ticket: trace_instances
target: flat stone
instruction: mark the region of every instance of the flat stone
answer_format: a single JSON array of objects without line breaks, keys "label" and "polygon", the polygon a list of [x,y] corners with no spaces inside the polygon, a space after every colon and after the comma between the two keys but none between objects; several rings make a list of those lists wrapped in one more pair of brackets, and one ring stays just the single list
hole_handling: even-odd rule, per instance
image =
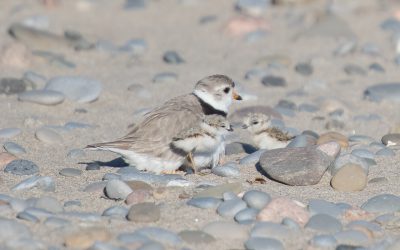
[{"label": "flat stone", "polygon": [[315,113],[315,112],[319,111],[319,107],[313,104],[305,103],[303,103],[298,106],[298,111],[303,112]]},{"label": "flat stone", "polygon": [[202,244],[207,244],[211,243],[215,241],[215,238],[209,234],[204,232],[200,230],[182,230],[178,235],[186,242],[190,244],[195,244],[193,245]]},{"label": "flat stone", "polygon": [[238,169],[238,164],[233,162],[229,162],[224,164],[223,165],[212,168],[212,173],[218,176],[225,177],[238,177],[240,174],[239,167]]},{"label": "flat stone", "polygon": [[29,207],[22,211],[28,214],[38,218],[38,219],[43,220],[55,215],[51,212],[46,210],[47,209],[33,207]]},{"label": "flat stone", "polygon": [[0,94],[11,95],[17,94],[26,91],[27,87],[27,83],[23,80],[14,78],[1,78],[0,81]]},{"label": "flat stone", "polygon": [[203,231],[209,234],[215,238],[217,239],[232,240],[239,240],[237,239],[243,240],[247,239],[248,235],[248,234],[245,228],[233,222],[218,221],[214,221],[206,225],[203,229]]},{"label": "flat stone", "polygon": [[14,155],[18,155],[25,154],[26,152],[26,150],[21,146],[13,142],[5,142],[3,146],[5,150],[9,153],[13,154]]},{"label": "flat stone", "polygon": [[239,223],[240,224],[250,224],[254,222],[259,212],[259,210],[254,208],[246,208],[236,213],[234,217],[235,221]]},{"label": "flat stone", "polygon": [[6,152],[2,152],[1,154],[0,152],[0,169],[3,170],[6,165],[13,161],[17,159],[14,155],[11,154]]},{"label": "flat stone", "polygon": [[250,190],[245,193],[243,197],[243,201],[245,201],[250,208],[261,209],[263,209],[271,200],[271,196],[268,194],[264,192],[256,190]]},{"label": "flat stone", "polygon": [[163,58],[164,62],[171,64],[180,64],[185,62],[179,54],[175,51],[168,51],[164,53]]},{"label": "flat stone", "polygon": [[147,201],[150,201],[150,199],[153,193],[151,191],[144,189],[135,189],[126,197],[125,202],[128,206],[129,205],[140,203]]},{"label": "flat stone", "polygon": [[341,222],[337,219],[329,215],[325,214],[317,214],[313,216],[309,219],[309,220],[305,226],[305,228],[316,230],[316,231],[329,234],[338,232],[342,230],[342,226]]},{"label": "flat stone", "polygon": [[318,139],[317,142],[318,145],[323,144],[329,142],[335,141],[335,142],[339,143],[342,148],[346,148],[350,145],[349,144],[347,137],[339,133],[335,132],[326,132],[328,133],[321,134]]},{"label": "flat stone", "polygon": [[31,214],[27,213],[23,211],[17,214],[16,218],[24,220],[35,223],[37,223],[41,220],[35,216]]},{"label": "flat stone", "polygon": [[80,176],[82,173],[82,171],[78,169],[72,168],[65,168],[61,170],[60,170],[59,174],[63,176],[70,177]]},{"label": "flat stone", "polygon": [[396,212],[400,211],[400,197],[390,194],[381,194],[371,198],[367,201],[361,206],[362,209],[368,212],[377,213],[389,213]]},{"label": "flat stone", "polygon": [[22,132],[22,130],[18,128],[2,128],[4,129],[0,129],[0,138],[3,138],[8,139],[14,137],[18,135]]},{"label": "flat stone", "polygon": [[105,192],[108,198],[112,199],[116,199],[116,200],[120,199],[124,200],[133,190],[124,182],[120,180],[115,179],[115,180],[109,180],[105,188]]},{"label": "flat stone", "polygon": [[151,226],[147,227],[141,228],[135,231],[136,234],[144,236],[150,239],[161,243],[170,246],[177,246],[183,243],[181,238],[175,233],[171,231],[162,228],[156,227],[149,227]]},{"label": "flat stone", "polygon": [[81,76],[63,76],[59,77],[56,77],[49,80],[45,87],[46,90],[51,90],[60,92],[65,95],[69,99],[70,99],[79,103],[86,103],[95,101],[99,96],[102,90],[101,83],[96,80]]},{"label": "flat stone", "polygon": [[294,237],[298,234],[294,231],[293,231],[288,227],[284,225],[274,223],[270,222],[258,222],[253,228],[251,231],[250,236],[253,237],[264,237],[271,238],[283,241],[288,240],[294,240]]},{"label": "flat stone", "polygon": [[30,161],[26,160],[16,159],[18,160],[14,160],[7,164],[4,169],[4,172],[9,173],[16,175],[31,175],[35,174],[39,172],[39,167],[34,163]]},{"label": "flat stone", "polygon": [[358,191],[362,190],[366,187],[367,181],[367,175],[363,168],[359,165],[349,163],[339,169],[331,179],[331,185],[335,190],[342,191]]},{"label": "flat stone", "polygon": [[238,183],[228,183],[210,187],[194,195],[194,198],[205,197],[213,197],[222,199],[225,192],[227,192],[231,191],[237,194],[241,192],[242,190],[242,184],[237,182]]},{"label": "flat stone", "polygon": [[148,223],[149,222],[155,222],[159,220],[161,215],[160,214],[160,207],[156,205],[153,203],[147,202],[143,202],[145,203],[140,203],[132,205],[127,216],[127,219],[131,221],[138,222]]},{"label": "flat stone", "polygon": [[265,149],[261,149],[261,150],[256,151],[252,153],[251,154],[246,156],[241,159],[240,158],[239,164],[241,165],[250,164],[254,164],[258,163],[261,156],[266,150]]},{"label": "flat stone", "polygon": [[153,187],[147,183],[146,182],[138,181],[125,181],[125,182],[131,189],[135,191],[136,190],[143,190],[151,192],[153,191]]},{"label": "flat stone", "polygon": [[61,103],[64,101],[65,97],[61,92],[49,90],[30,90],[32,91],[28,91],[21,93],[18,94],[18,100],[23,102],[27,102],[40,104],[45,105],[56,105]]},{"label": "flat stone", "polygon": [[388,157],[395,156],[396,154],[392,149],[388,148],[385,148],[378,150],[376,153],[377,156],[383,156]]},{"label": "flat stone", "polygon": [[139,56],[144,54],[148,48],[148,44],[147,44],[146,40],[142,39],[138,38],[140,39],[133,39],[129,40],[123,45],[119,48],[119,49],[123,51],[127,51],[131,53],[135,56]]},{"label": "flat stone", "polygon": [[305,76],[309,76],[312,75],[313,71],[313,68],[311,64],[307,63],[298,63],[295,67],[295,71],[301,75]]},{"label": "flat stone", "polygon": [[230,155],[239,154],[243,153],[250,154],[256,151],[257,151],[257,149],[251,145],[249,144],[238,142],[231,142],[233,143],[226,144],[225,147],[225,155]]},{"label": "flat stone", "polygon": [[106,181],[99,181],[101,182],[96,182],[88,184],[83,190],[83,192],[102,192],[106,186],[108,182]]},{"label": "flat stone", "polygon": [[261,81],[264,86],[271,87],[286,87],[287,84],[285,79],[282,77],[269,75],[264,77],[263,77]]},{"label": "flat stone", "polygon": [[211,197],[197,197],[190,199],[187,203],[187,205],[193,206],[198,208],[209,209],[216,209],[222,202],[222,200],[217,198]]},{"label": "flat stone", "polygon": [[178,75],[174,73],[170,72],[165,72],[157,74],[156,74],[153,79],[153,83],[159,84],[163,84],[174,83],[177,81],[178,77]]},{"label": "flat stone", "polygon": [[125,219],[127,217],[129,210],[128,208],[120,206],[112,206],[103,211],[102,216],[114,217],[115,218],[121,218]]},{"label": "flat stone", "polygon": [[52,177],[46,176],[32,176],[22,181],[11,188],[12,191],[17,191],[21,190],[30,189],[36,187],[44,191],[49,192],[54,192],[55,190],[55,183]]},{"label": "flat stone", "polygon": [[309,202],[308,206],[308,210],[309,210],[311,215],[322,214],[326,214],[331,216],[335,218],[340,218],[340,217],[342,213],[342,209],[335,204],[334,203],[319,199],[311,199]]},{"label": "flat stone", "polygon": [[397,102],[400,101],[400,83],[381,83],[368,87],[364,92],[364,98],[374,102],[380,102],[384,100]]},{"label": "flat stone", "polygon": [[89,229],[83,230],[79,230],[79,232],[68,235],[64,238],[64,244],[67,248],[74,249],[86,249],[93,245],[96,241],[108,241],[111,239],[112,235],[106,230],[102,228],[91,228]]},{"label": "flat stone", "polygon": [[381,140],[384,145],[388,146],[392,146],[399,145],[400,143],[400,134],[396,133],[394,134],[387,134],[383,136]]},{"label": "flat stone", "polygon": [[69,226],[72,224],[71,221],[62,218],[54,217],[49,217],[42,223],[48,227],[53,229],[62,228]]},{"label": "flat stone", "polygon": [[285,249],[282,243],[278,240],[272,238],[262,237],[251,237],[251,238],[247,240],[244,244],[246,249],[249,250],[283,250]]},{"label": "flat stone", "polygon": [[81,207],[82,205],[81,201],[79,200],[71,200],[64,202],[64,205],[62,206],[67,207],[73,207],[73,206],[77,207]]},{"label": "flat stone", "polygon": [[69,212],[66,212],[62,213],[62,215],[75,220],[79,220],[81,222],[94,223],[98,223],[102,221],[103,221],[103,217],[100,215],[96,213],[92,212],[82,212],[73,211]]},{"label": "flat stone", "polygon": [[351,154],[344,154],[336,158],[336,159],[334,163],[330,168],[331,175],[335,175],[340,169],[346,165],[350,164],[357,165],[362,168],[365,173],[368,174],[369,172],[369,165],[365,158],[362,158],[358,156]]},{"label": "flat stone", "polygon": [[260,158],[260,164],[262,168],[266,173],[268,177],[285,184],[297,186],[312,185],[316,184],[319,182],[326,170],[334,160],[334,157],[330,157],[322,151],[317,149],[320,147],[324,147],[324,144],[317,147],[297,148],[283,148],[266,151]]},{"label": "flat stone", "polygon": [[366,149],[362,148],[360,148],[352,150],[351,154],[355,155],[362,158],[372,159],[376,158],[375,157],[374,153],[373,153]]},{"label": "flat stone", "polygon": [[137,248],[137,250],[164,250],[165,248],[161,243],[152,241],[150,241],[148,242],[143,244],[141,247]]},{"label": "flat stone", "polygon": [[360,67],[360,66],[353,64],[348,64],[343,67],[345,68],[343,68],[346,74],[351,76],[354,75],[363,76],[367,75],[367,71]]},{"label": "flat stone", "polygon": [[222,216],[225,217],[233,217],[240,211],[246,208],[247,206],[247,204],[243,201],[241,199],[235,198],[237,199],[233,199],[225,201],[220,204],[217,209],[217,213]]},{"label": "flat stone", "polygon": [[35,134],[36,138],[41,141],[47,144],[51,144],[52,145],[57,144],[61,144],[63,143],[63,139],[61,135],[51,129],[43,127],[39,129],[35,132]]},{"label": "flat stone", "polygon": [[380,73],[385,73],[385,70],[383,66],[377,63],[373,63],[369,65],[369,70],[372,71]]},{"label": "flat stone", "polygon": [[313,246],[323,248],[333,248],[337,245],[337,241],[334,236],[330,235],[317,235],[313,237],[310,242]]},{"label": "flat stone", "polygon": [[363,245],[369,242],[369,240],[368,236],[363,233],[363,232],[355,230],[347,230],[339,232],[335,234],[334,235],[334,236],[339,244],[346,244],[355,246],[359,245]]},{"label": "flat stone", "polygon": [[299,148],[303,147],[312,146],[316,144],[316,140],[313,138],[307,135],[302,134],[297,136],[292,140],[291,140],[287,146],[285,147],[290,148]]},{"label": "flat stone", "polygon": [[21,223],[15,220],[12,220],[4,218],[0,218],[0,242],[10,241],[13,240],[25,238],[30,238],[32,234],[28,227]]},{"label": "flat stone", "polygon": [[43,196],[36,201],[35,206],[37,208],[45,209],[46,210],[53,213],[60,213],[64,211],[63,207],[59,201],[53,197],[47,196]]}]

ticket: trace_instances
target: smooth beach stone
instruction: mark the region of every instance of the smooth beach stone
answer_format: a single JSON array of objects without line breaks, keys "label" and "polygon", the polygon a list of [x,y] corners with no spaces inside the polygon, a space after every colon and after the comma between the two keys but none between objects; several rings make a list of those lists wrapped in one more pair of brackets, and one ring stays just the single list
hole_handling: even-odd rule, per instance
[{"label": "smooth beach stone", "polygon": [[226,163],[223,165],[222,165],[212,168],[212,170],[211,170],[213,174],[223,177],[236,177],[240,175],[240,170],[239,172],[238,164],[233,162],[229,162],[231,163]]},{"label": "smooth beach stone", "polygon": [[150,200],[151,197],[153,193],[152,191],[143,189],[136,189],[132,188],[133,190],[134,191],[130,193],[125,200],[126,205],[130,205],[144,202],[145,201]]},{"label": "smooth beach stone", "polygon": [[17,191],[21,190],[30,189],[36,187],[44,191],[49,192],[54,192],[55,190],[55,183],[52,177],[46,176],[40,177],[42,176],[32,176],[22,181],[11,188],[12,191]]},{"label": "smooth beach stone", "polygon": [[248,235],[247,230],[242,226],[234,222],[220,221],[215,221],[206,225],[203,229],[203,231],[211,235],[212,236],[217,239],[232,240],[236,240],[238,239],[243,240],[247,239]]},{"label": "smooth beach stone", "polygon": [[52,216],[55,215],[51,212],[46,210],[47,209],[32,207],[28,207],[28,208],[24,210],[24,212],[34,216],[40,219],[41,220],[47,219],[47,218]]},{"label": "smooth beach stone", "polygon": [[50,129],[43,127],[39,129],[35,132],[35,134],[36,138],[41,141],[47,144],[61,144],[63,143],[63,139],[61,135],[60,135],[56,132]]},{"label": "smooth beach stone", "polygon": [[16,218],[24,220],[31,222],[36,223],[40,221],[37,217],[31,214],[24,212],[19,212],[16,217]]},{"label": "smooth beach stone", "polygon": [[67,98],[80,103],[86,103],[95,101],[99,96],[102,90],[101,83],[96,80],[81,76],[60,76],[62,77],[57,77],[50,79],[47,83],[45,87],[46,90],[51,90],[60,92],[64,94]]},{"label": "smooth beach stone", "polygon": [[358,149],[356,149],[352,150],[351,154],[355,155],[362,158],[373,159],[375,158],[375,155],[373,153],[366,149],[360,148]]},{"label": "smooth beach stone", "polygon": [[343,68],[346,74],[352,76],[352,75],[365,76],[367,74],[366,70],[365,70],[359,66],[354,64],[348,64],[343,67],[345,68]]},{"label": "smooth beach stone", "polygon": [[[187,184],[187,180],[183,179],[183,177],[179,175],[174,174],[160,175],[138,171],[139,172],[133,172],[120,175],[116,175],[114,176],[119,178],[123,181],[141,181],[145,182],[149,184],[165,185],[172,184],[177,185],[181,185],[184,184],[179,182],[180,180],[185,181],[186,181],[185,185]],[[175,183],[169,183],[172,181],[178,181]]]},{"label": "smooth beach stone", "polygon": [[131,221],[138,222],[142,222],[146,223],[151,222],[155,222],[159,220],[161,216],[161,214],[160,207],[150,202],[143,202],[145,203],[140,203],[132,205],[128,212],[127,219]]},{"label": "smooth beach stone", "polygon": [[101,182],[96,182],[88,184],[82,191],[85,192],[100,192],[100,191],[102,192],[106,186],[108,182],[106,181],[99,181]]},{"label": "smooth beach stone", "polygon": [[396,133],[392,134],[387,134],[383,136],[381,140],[384,145],[388,146],[392,146],[399,145],[400,143],[400,134]]},{"label": "smooth beach stone", "polygon": [[93,171],[100,170],[101,167],[99,163],[95,162],[91,162],[93,163],[88,163],[85,169],[85,170],[89,171]]},{"label": "smooth beach stone", "polygon": [[334,236],[330,235],[315,235],[310,241],[311,245],[322,248],[332,248],[336,246],[337,245],[337,241]]},{"label": "smooth beach stone", "polygon": [[354,52],[357,46],[357,41],[353,39],[345,41],[338,46],[334,51],[333,54],[336,56],[343,56]]},{"label": "smooth beach stone", "polygon": [[239,163],[240,165],[249,164],[255,164],[260,161],[259,160],[262,154],[267,150],[264,149],[260,149],[262,150],[258,150],[246,156],[241,159],[240,159]]},{"label": "smooth beach stone", "polygon": [[282,77],[270,75],[267,75],[261,79],[261,82],[264,86],[269,87],[286,87],[287,84],[285,79]]},{"label": "smooth beach stone", "polygon": [[300,74],[304,76],[308,76],[312,75],[313,71],[313,68],[311,64],[307,63],[298,63],[295,67],[295,71]]},{"label": "smooth beach stone", "polygon": [[205,197],[213,197],[222,199],[225,192],[227,192],[231,191],[237,194],[241,192],[242,188],[242,184],[238,182],[234,182],[236,183],[228,183],[210,187],[194,195],[194,198]]},{"label": "smooth beach stone", "polygon": [[235,5],[235,9],[243,14],[257,17],[263,14],[267,8],[271,5],[271,0],[238,0]]},{"label": "smooth beach stone", "polygon": [[72,219],[78,220],[82,222],[91,222],[89,223],[97,222],[97,223],[102,221],[103,217],[100,215],[96,213],[92,212],[82,212],[72,211],[68,211],[63,213],[62,214],[62,215]]},{"label": "smooth beach stone", "polygon": [[346,225],[347,228],[356,230],[361,228],[364,229],[371,231],[374,236],[378,236],[378,235],[382,236],[384,232],[381,226],[376,223],[363,220],[355,220],[357,221],[352,221]]},{"label": "smooth beach stone", "polygon": [[15,211],[18,212],[20,212],[26,209],[29,205],[27,201],[21,199],[15,198],[13,199],[12,199],[8,202],[10,207]]},{"label": "smooth beach stone", "polygon": [[215,238],[209,234],[204,232],[200,230],[183,230],[178,234],[181,239],[190,244],[196,244],[194,245],[201,244],[207,244],[211,243],[215,241]]},{"label": "smooth beach stone", "polygon": [[236,222],[237,222],[240,224],[250,224],[254,222],[259,212],[259,210],[254,208],[246,208],[242,210],[235,214],[234,218]]},{"label": "smooth beach stone", "polygon": [[78,169],[72,168],[65,168],[61,170],[60,170],[59,174],[63,176],[70,177],[80,176],[82,173],[82,171]]},{"label": "smooth beach stone", "polygon": [[391,101],[400,101],[400,83],[380,83],[382,84],[378,84],[368,87],[364,92],[364,98],[374,102],[379,102],[384,100]]},{"label": "smooth beach stone", "polygon": [[62,206],[66,207],[70,207],[74,206],[77,207],[81,207],[82,205],[81,201],[77,200],[72,200],[64,202],[64,205]]},{"label": "smooth beach stone", "polygon": [[354,165],[356,165],[362,168],[365,173],[368,174],[369,172],[369,165],[366,159],[360,157],[352,154],[343,154],[336,158],[335,162],[334,163],[330,168],[330,171],[331,175],[335,175],[343,166],[351,164]]},{"label": "smooth beach stone", "polygon": [[329,142],[335,141],[335,142],[339,143],[342,148],[346,148],[350,145],[349,144],[347,137],[339,133],[335,132],[326,132],[328,133],[321,134],[318,139],[317,142],[318,145],[323,144]]},{"label": "smooth beach stone", "polygon": [[26,152],[26,150],[21,146],[16,143],[12,142],[5,142],[3,146],[4,148],[7,152],[12,154],[15,155],[25,154]]},{"label": "smooth beach stone", "polygon": [[296,238],[297,232],[293,231],[288,227],[284,225],[274,223],[270,222],[258,222],[253,228],[251,231],[250,236],[253,237],[264,237],[271,238],[284,241],[287,240],[293,240],[295,236]]},{"label": "smooth beach stone", "polygon": [[222,202],[222,200],[217,198],[211,197],[196,197],[198,198],[193,198],[188,201],[187,204],[188,205],[193,206],[198,208],[209,209],[216,209]]},{"label": "smooth beach stone", "polygon": [[319,138],[319,134],[311,130],[304,130],[302,133],[302,135],[306,135],[311,137],[315,139],[316,140]]},{"label": "smooth beach stone", "polygon": [[338,232],[342,230],[342,226],[341,222],[337,219],[329,215],[325,214],[317,214],[313,216],[309,219],[309,220],[305,226],[305,228],[307,228],[315,230],[319,232],[326,233],[334,233]]},{"label": "smooth beach stone", "polygon": [[390,194],[381,194],[371,198],[367,201],[361,206],[362,209],[368,212],[375,213],[389,213],[396,212],[400,211],[400,197]]},{"label": "smooth beach stone", "polygon": [[31,175],[35,174],[39,172],[39,168],[36,164],[32,162],[27,160],[17,159],[18,160],[14,160],[7,164],[4,169],[4,172],[9,173],[16,175]]},{"label": "smooth beach stone", "polygon": [[0,138],[3,138],[8,139],[14,137],[18,135],[22,132],[22,130],[18,128],[2,128],[4,129],[0,129]]},{"label": "smooth beach stone", "polygon": [[131,10],[144,9],[147,5],[147,1],[143,0],[125,0],[125,2],[123,8],[126,10]]},{"label": "smooth beach stone", "polygon": [[179,54],[175,51],[166,51],[163,56],[163,57],[164,62],[171,64],[180,64],[185,62]]},{"label": "smooth beach stone", "polygon": [[385,70],[383,66],[377,63],[373,63],[371,64],[370,64],[368,68],[369,68],[370,72],[371,71],[382,73],[385,73]]},{"label": "smooth beach stone", "polygon": [[366,187],[367,181],[367,174],[361,166],[356,164],[348,163],[339,169],[333,176],[331,180],[331,185],[335,190],[342,191],[358,191],[362,190]]},{"label": "smooth beach stone", "polygon": [[92,246],[95,242],[105,242],[110,241],[111,237],[112,237],[111,233],[107,230],[103,228],[97,227],[99,228],[93,227],[86,229],[82,229],[70,232],[64,236],[64,244],[63,244],[66,248],[67,249],[87,249]]},{"label": "smooth beach stone", "polygon": [[68,130],[81,129],[85,129],[94,128],[95,126],[90,124],[78,122],[69,121],[71,122],[67,122],[64,126],[64,128]]},{"label": "smooth beach stone", "polygon": [[28,227],[21,223],[15,220],[12,220],[4,218],[0,218],[0,242],[2,242],[14,240],[24,238],[30,238],[32,234]]},{"label": "smooth beach stone", "polygon": [[46,220],[42,223],[48,227],[53,228],[53,229],[60,228],[68,226],[70,226],[72,223],[68,220],[62,218],[54,217],[50,217],[46,219],[44,219]]},{"label": "smooth beach stone", "polygon": [[384,148],[382,149],[377,151],[376,154],[378,156],[393,156],[397,155],[395,153],[392,149],[388,148]]},{"label": "smooth beach stone", "polygon": [[228,191],[230,192],[225,192],[223,195],[223,201],[234,200],[232,199],[237,199],[239,198],[234,192]]},{"label": "smooth beach stone", "polygon": [[[288,145],[285,147],[290,148],[298,148],[315,145],[316,140],[313,140],[309,138],[311,137],[303,134],[300,134],[290,141]],[[311,142],[314,141],[314,143]]]},{"label": "smooth beach stone", "polygon": [[346,244],[355,246],[359,245],[363,245],[369,242],[369,240],[368,236],[363,233],[363,232],[355,230],[344,230],[346,231],[342,231],[335,234],[334,235],[335,238],[339,244]]},{"label": "smooth beach stone", "polygon": [[121,218],[125,219],[128,214],[129,210],[128,208],[120,206],[112,206],[103,211],[102,216],[106,216],[111,217]]},{"label": "smooth beach stone", "polygon": [[175,83],[177,81],[178,77],[178,75],[174,73],[170,72],[162,72],[164,73],[159,73],[154,76],[152,81],[154,82],[152,83],[160,84]]},{"label": "smooth beach stone", "polygon": [[119,49],[123,51],[127,51],[131,53],[135,56],[139,56],[145,53],[148,48],[148,46],[147,42],[143,39],[139,39],[141,38],[137,39],[133,39],[129,40],[123,45],[119,48]]},{"label": "smooth beach stone", "polygon": [[84,150],[80,149],[72,149],[67,153],[67,157],[73,159],[81,158],[86,156],[86,154]]},{"label": "smooth beach stone", "polygon": [[243,201],[245,201],[250,208],[261,209],[263,209],[271,200],[271,196],[268,194],[264,192],[256,190],[250,190],[245,193],[243,197]]},{"label": "smooth beach stone", "polygon": [[283,250],[285,249],[281,241],[280,241],[276,239],[265,237],[250,237],[244,244],[246,249],[249,250]]},{"label": "smooth beach stone", "polygon": [[30,91],[29,91],[18,94],[18,99],[19,101],[35,103],[45,105],[56,105],[61,103],[64,101],[65,97],[61,92],[50,90],[32,90]]},{"label": "smooth beach stone", "polygon": [[147,226],[149,227],[144,227],[137,230],[133,233],[144,236],[150,239],[161,243],[170,246],[177,246],[181,244],[182,244],[182,239],[175,233],[171,231],[162,228]]},{"label": "smooth beach stone", "polygon": [[319,107],[315,105],[306,103],[303,103],[298,106],[298,111],[303,112],[315,113],[316,112],[319,110]]},{"label": "smooth beach stone", "polygon": [[144,235],[142,235],[134,233],[121,233],[116,237],[118,241],[124,244],[133,244],[131,243],[143,244],[147,242],[151,241],[151,239]]},{"label": "smooth beach stone", "polygon": [[237,199],[228,200],[223,202],[218,206],[217,211],[218,214],[224,217],[232,217],[240,211],[246,208],[247,206],[247,204],[245,202],[240,199],[236,198]]},{"label": "smooth beach stone", "polygon": [[43,196],[36,201],[35,206],[35,207],[40,209],[44,209],[50,212],[55,213],[60,213],[64,211],[63,207],[60,202],[56,199],[52,197],[48,196]]},{"label": "smooth beach stone", "polygon": [[15,78],[1,78],[0,81],[0,94],[11,95],[17,94],[26,91],[27,87],[27,83],[23,80]]},{"label": "smooth beach stone", "polygon": [[288,227],[289,229],[299,231],[301,230],[301,226],[294,220],[290,218],[287,218],[287,217],[282,220],[281,224]]},{"label": "smooth beach stone", "polygon": [[124,182],[120,180],[114,179],[116,180],[109,180],[105,188],[105,192],[108,198],[112,199],[116,199],[116,200],[120,199],[124,200],[133,190]]},{"label": "smooth beach stone", "polygon": [[348,137],[348,140],[351,142],[357,142],[366,143],[370,143],[374,141],[375,141],[375,139],[369,136],[363,135],[352,135]]},{"label": "smooth beach stone", "polygon": [[335,204],[324,200],[318,199],[311,199],[309,202],[308,206],[308,210],[309,210],[311,215],[322,214],[326,214],[336,218],[340,217],[342,213],[342,209]]},{"label": "smooth beach stone", "polygon": [[165,248],[161,243],[153,241],[150,241],[143,244],[143,245],[136,249],[139,250],[164,250]]}]

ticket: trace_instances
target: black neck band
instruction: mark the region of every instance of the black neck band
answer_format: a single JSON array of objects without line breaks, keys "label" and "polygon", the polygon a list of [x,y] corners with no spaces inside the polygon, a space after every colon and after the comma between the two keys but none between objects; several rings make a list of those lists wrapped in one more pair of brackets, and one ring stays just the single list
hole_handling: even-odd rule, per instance
[{"label": "black neck band", "polygon": [[205,115],[210,115],[215,114],[220,115],[226,117],[227,117],[227,113],[223,111],[219,110],[216,109],[209,104],[205,102],[195,95],[196,97],[199,101],[202,107],[203,111]]}]

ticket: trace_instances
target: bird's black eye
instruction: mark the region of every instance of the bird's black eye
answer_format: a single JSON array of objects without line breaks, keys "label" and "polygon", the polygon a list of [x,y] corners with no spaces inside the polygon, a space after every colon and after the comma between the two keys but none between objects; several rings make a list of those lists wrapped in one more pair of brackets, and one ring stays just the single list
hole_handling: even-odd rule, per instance
[{"label": "bird's black eye", "polygon": [[225,93],[229,93],[230,89],[231,88],[227,87],[223,90]]},{"label": "bird's black eye", "polygon": [[253,121],[252,124],[255,125],[259,123],[258,121]]}]

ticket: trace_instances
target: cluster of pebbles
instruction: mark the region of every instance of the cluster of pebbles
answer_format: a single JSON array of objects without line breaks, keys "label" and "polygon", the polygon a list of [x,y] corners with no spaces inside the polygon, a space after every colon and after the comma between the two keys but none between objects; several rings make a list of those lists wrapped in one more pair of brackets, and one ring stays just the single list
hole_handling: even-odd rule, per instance
[{"label": "cluster of pebbles", "polygon": [[[400,13],[391,11],[400,6],[393,1],[348,1],[275,0],[200,1],[196,0],[162,1],[131,0],[111,2],[83,0],[71,1],[41,1],[17,4],[10,0],[5,0],[0,7],[11,18],[0,25],[7,39],[0,38],[0,104],[4,107],[0,124],[0,142],[4,150],[0,154],[0,249],[90,249],[94,250],[223,249],[383,249],[400,249],[400,197],[398,168],[400,137],[399,115],[400,85],[397,72],[400,64]],[[104,156],[81,149],[87,144],[118,137],[113,130],[128,113],[133,116],[125,122],[136,122],[152,107],[162,103],[163,95],[176,96],[183,89],[192,89],[182,79],[194,81],[223,64],[231,64],[221,70],[234,78],[245,101],[228,118],[238,127],[248,113],[264,113],[272,118],[272,124],[294,137],[287,147],[271,150],[254,148],[250,134],[238,128],[227,138],[225,163],[193,175],[182,171],[176,174],[160,175],[139,171],[111,154]],[[102,29],[92,31],[100,37],[89,37],[90,33],[66,29],[62,35],[54,30],[67,24],[54,21],[73,9],[101,27],[108,27],[109,22],[131,23],[131,17],[144,27],[154,28],[154,34],[142,30],[141,37],[111,39],[127,32],[113,25],[111,35],[103,39]],[[204,55],[192,54],[196,41],[211,38],[212,42],[204,48]],[[377,15],[365,21],[359,14],[364,11]],[[159,16],[157,25],[141,21]],[[185,21],[177,19],[171,29],[169,18],[181,16]],[[155,46],[163,39],[171,48]],[[110,18],[109,12],[120,13]],[[373,26],[363,27],[364,21]],[[97,19],[103,14],[105,21]]]}]

